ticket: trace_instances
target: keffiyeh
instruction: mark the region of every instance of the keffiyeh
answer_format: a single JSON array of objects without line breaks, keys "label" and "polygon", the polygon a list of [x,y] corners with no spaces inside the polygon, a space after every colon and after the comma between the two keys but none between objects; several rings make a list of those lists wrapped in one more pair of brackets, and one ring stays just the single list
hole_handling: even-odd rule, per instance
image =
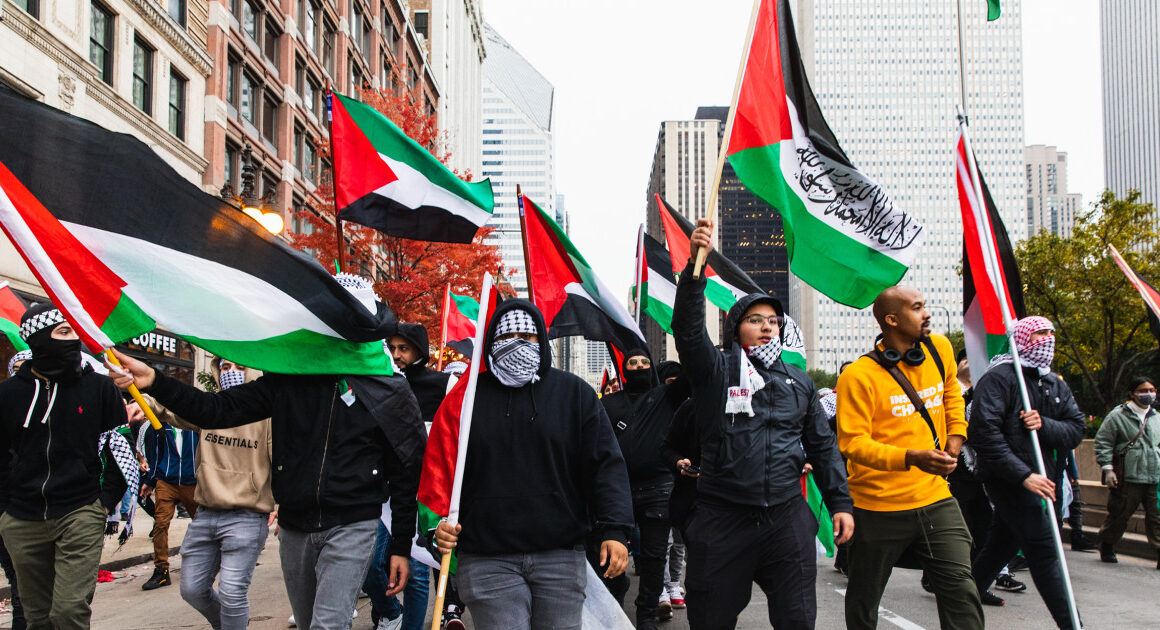
[{"label": "keffiyeh", "polygon": [[[1020,320],[1015,324],[1013,334],[1016,346],[1019,352],[1021,364],[1037,368],[1041,375],[1045,375],[1050,372],[1050,367],[1054,357],[1055,341],[1054,334],[1043,337],[1033,342],[1030,341],[1031,334],[1044,330],[1054,331],[1054,326],[1049,319],[1039,316],[1030,316]],[[996,355],[988,365],[988,369],[1006,363],[1013,363],[1013,356],[1009,353]]]},{"label": "keffiyeh", "polygon": [[31,358],[32,354],[31,350],[21,350],[14,354],[11,358],[8,364],[8,372],[9,376],[15,375],[15,364],[19,361],[25,361]]},{"label": "keffiyeh", "polygon": [[231,369],[222,371],[219,376],[219,386],[222,391],[244,383],[246,376],[244,371]]},{"label": "keffiyeh", "polygon": [[[114,430],[102,433],[98,438],[98,454],[100,454],[107,445],[114,457],[116,463],[128,486],[127,492],[133,497],[138,496],[139,476],[139,465],[126,438]],[[131,510],[128,515],[128,519],[124,526],[120,541],[123,545],[131,530],[135,510]]]},{"label": "keffiyeh", "polygon": [[736,414],[743,413],[751,417],[755,415],[752,406],[752,398],[754,393],[762,389],[766,383],[751,362],[747,353],[738,345],[735,350],[740,366],[740,372],[738,385],[729,387],[725,410],[726,414]]},{"label": "keffiyeh", "polygon": [[508,387],[521,387],[529,383],[539,380],[538,373],[541,358],[539,344],[528,340],[517,338],[510,338],[494,342],[490,359],[491,370],[502,384]]},{"label": "keffiyeh", "polygon": [[531,314],[519,308],[515,308],[502,314],[495,333],[496,338],[511,333],[538,334],[538,330],[536,326],[535,320]]},{"label": "keffiyeh", "polygon": [[773,338],[768,343],[758,346],[744,346],[745,351],[748,356],[758,361],[764,368],[769,369],[775,363],[780,356],[783,348],[780,338]]}]

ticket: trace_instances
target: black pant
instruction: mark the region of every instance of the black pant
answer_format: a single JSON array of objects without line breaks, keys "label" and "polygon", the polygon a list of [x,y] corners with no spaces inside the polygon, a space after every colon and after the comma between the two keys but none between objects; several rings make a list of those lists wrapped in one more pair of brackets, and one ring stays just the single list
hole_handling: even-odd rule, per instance
[{"label": "black pant", "polygon": [[0,565],[10,585],[12,606],[12,630],[24,630],[27,626],[23,613],[23,609],[18,589],[17,579],[13,563],[9,554],[1,538],[0,541]]},{"label": "black pant", "polygon": [[749,602],[753,582],[757,583],[767,596],[769,621],[776,630],[813,629],[816,618],[816,552],[815,541],[818,523],[802,496],[797,495],[784,503],[766,508],[752,508],[699,502],[687,529],[687,605],[689,625],[692,630],[728,630],[735,627],[738,616]]},{"label": "black pant", "polygon": [[958,503],[962,515],[972,539],[971,557],[972,563],[985,544],[993,517],[993,511],[989,500],[984,490],[983,484],[972,479],[955,479],[952,474],[950,486],[951,493]]},{"label": "black pant", "polygon": [[1057,556],[1049,519],[1055,517],[1054,510],[1048,512],[1040,499],[1023,488],[987,483],[987,492],[994,506],[994,515],[987,542],[974,561],[972,572],[978,589],[982,591],[989,588],[1004,565],[1021,549],[1028,562],[1033,580],[1058,627],[1066,629],[1072,628],[1062,569]]},{"label": "black pant", "polygon": [[[637,608],[637,620],[655,615],[664,582],[665,557],[671,525],[668,518],[668,504],[672,488],[672,482],[657,483],[632,488],[634,518],[640,535],[638,548],[634,550],[636,566],[640,581],[635,604]],[[595,572],[599,575],[613,597],[623,606],[624,598],[630,586],[630,580],[626,574],[610,579],[603,578],[604,569],[599,566],[599,559],[602,536],[594,532],[587,544],[587,557]]]}]

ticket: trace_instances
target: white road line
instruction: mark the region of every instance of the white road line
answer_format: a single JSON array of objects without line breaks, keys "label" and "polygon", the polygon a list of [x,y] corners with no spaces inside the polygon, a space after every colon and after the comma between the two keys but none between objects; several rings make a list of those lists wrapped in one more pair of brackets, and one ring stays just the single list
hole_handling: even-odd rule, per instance
[{"label": "white road line", "polygon": [[[923,627],[910,621],[883,607],[879,607],[878,611],[880,620],[885,620],[904,630],[925,630]],[[835,591],[845,597],[846,593],[846,589],[835,589]]]}]

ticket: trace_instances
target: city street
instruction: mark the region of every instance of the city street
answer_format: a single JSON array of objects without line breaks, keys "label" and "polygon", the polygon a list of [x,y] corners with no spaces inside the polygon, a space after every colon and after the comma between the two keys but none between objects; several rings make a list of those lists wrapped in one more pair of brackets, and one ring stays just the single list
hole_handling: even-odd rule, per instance
[{"label": "city street", "polygon": [[[1156,598],[1160,577],[1154,563],[1121,554],[1118,566],[1099,563],[1097,554],[1067,552],[1086,627],[1090,629],[1154,627],[1160,611]],[[116,581],[98,585],[94,604],[93,627],[126,630],[156,628],[209,628],[202,618],[181,600],[177,583],[181,576],[179,555],[173,559],[175,585],[146,593],[139,588],[153,571],[150,563],[115,572]],[[921,590],[917,571],[897,570],[884,596],[880,627],[910,630],[939,628],[934,597]],[[251,628],[280,630],[286,628],[290,610],[282,584],[276,539],[271,537],[257,567],[251,592]],[[1018,577],[1028,583],[1028,591],[1021,594],[1001,593],[1008,603],[1004,608],[985,608],[989,629],[1047,630],[1054,627],[1026,572],[1019,572]],[[846,579],[832,570],[829,558],[819,560],[817,588],[819,607],[817,629],[844,628],[842,608]],[[767,628],[764,595],[755,587],[753,599],[739,620],[738,629]],[[369,600],[361,597],[353,629],[366,630],[370,628]],[[666,630],[683,630],[688,628],[683,611],[678,611],[674,620],[661,626]],[[7,627],[8,617],[5,613],[1,627]]]}]

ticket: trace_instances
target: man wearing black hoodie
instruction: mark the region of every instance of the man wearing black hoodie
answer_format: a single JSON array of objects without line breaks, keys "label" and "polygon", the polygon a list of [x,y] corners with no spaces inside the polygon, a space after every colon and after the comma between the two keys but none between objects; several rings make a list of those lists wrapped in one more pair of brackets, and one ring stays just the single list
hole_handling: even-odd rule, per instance
[{"label": "man wearing black hoodie", "polygon": [[687,529],[688,562],[687,599],[690,627],[696,630],[731,628],[749,600],[753,581],[767,594],[770,622],[776,629],[812,628],[816,619],[816,563],[815,540],[818,524],[802,495],[800,480],[804,464],[808,461],[834,522],[836,544],[844,543],[853,532],[852,504],[835,436],[818,401],[814,385],[804,371],[781,360],[781,303],[767,294],[751,294],[737,301],[726,318],[727,351],[718,351],[705,330],[705,277],[693,278],[693,259],[701,248],[712,247],[712,222],[702,218],[691,238],[691,259],[679,279],[672,323],[677,350],[693,390],[694,415],[702,456],[697,505]]},{"label": "man wearing black hoodie", "polygon": [[116,508],[127,487],[115,465],[104,468],[96,446],[101,435],[128,421],[123,399],[110,379],[81,366],[81,341],[58,309],[47,303],[32,306],[22,317],[21,335],[34,353],[13,377],[0,384],[0,508],[0,532],[14,562],[28,629],[89,628],[106,515]]},{"label": "man wearing black hoodie", "polygon": [[[667,434],[676,409],[689,395],[683,380],[671,385],[658,384],[647,351],[633,348],[626,353],[620,371],[625,381],[623,390],[603,397],[601,401],[611,422],[627,467],[632,496],[635,521],[640,530],[640,547],[636,562],[641,579],[635,604],[637,628],[655,628],[659,601],[664,585],[663,576],[670,525],[667,505],[673,486],[673,477],[662,455],[661,446]],[[610,590],[619,601],[623,599],[628,583],[626,576],[619,584],[609,584]],[[598,548],[589,546],[589,560],[596,560]]]},{"label": "man wearing black hoodie", "polygon": [[552,368],[546,326],[540,310],[524,299],[502,301],[488,324],[484,342],[485,371],[479,375],[469,445],[463,477],[460,523],[454,527],[442,522],[436,532],[437,543],[446,552],[459,547],[458,588],[478,627],[517,630],[548,628],[563,630],[580,628],[587,572],[584,542],[594,524],[602,539],[600,563],[608,579],[622,573],[627,563],[626,542],[632,527],[632,510],[627,471],[607,416],[591,387],[574,375]]}]

